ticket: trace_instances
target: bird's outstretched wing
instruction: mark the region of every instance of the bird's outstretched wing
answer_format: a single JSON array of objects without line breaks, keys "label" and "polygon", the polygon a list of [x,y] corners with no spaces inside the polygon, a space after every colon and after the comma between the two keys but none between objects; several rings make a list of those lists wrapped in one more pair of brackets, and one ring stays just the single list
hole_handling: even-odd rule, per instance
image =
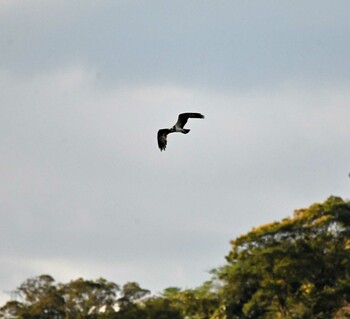
[{"label": "bird's outstretched wing", "polygon": [[188,118],[199,118],[203,119],[205,117],[202,114],[198,113],[183,113],[179,114],[177,123],[174,125],[183,128],[187,122],[188,120]]},{"label": "bird's outstretched wing", "polygon": [[167,135],[172,131],[168,129],[160,129],[157,135],[158,145],[161,151],[165,150],[166,149],[167,141]]}]

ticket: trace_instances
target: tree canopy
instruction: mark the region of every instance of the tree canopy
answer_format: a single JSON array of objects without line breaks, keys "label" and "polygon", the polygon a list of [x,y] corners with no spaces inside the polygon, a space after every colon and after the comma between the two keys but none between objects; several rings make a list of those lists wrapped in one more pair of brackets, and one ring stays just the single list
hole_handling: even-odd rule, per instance
[{"label": "tree canopy", "polygon": [[350,274],[350,205],[340,198],[332,197],[322,204],[315,204],[308,208],[295,211],[293,217],[258,227],[232,241],[232,248],[227,257],[227,264],[218,271],[218,275],[224,284],[221,292],[226,308],[226,316],[230,318],[331,318],[335,311],[349,302]]},{"label": "tree canopy", "polygon": [[338,197],[330,197],[323,203],[312,204],[309,208],[296,210],[292,217],[257,227],[231,241],[231,248],[227,256],[225,265],[212,271],[212,279],[191,290],[174,287],[166,288],[162,293],[155,295],[135,282],[128,282],[121,286],[102,278],[95,280],[87,280],[80,278],[67,283],[58,283],[48,274],[28,279],[15,290],[17,298],[9,301],[0,308],[0,317],[7,318],[36,319],[154,319],[274,319],[278,318],[295,319],[335,319],[350,318],[350,203]]}]

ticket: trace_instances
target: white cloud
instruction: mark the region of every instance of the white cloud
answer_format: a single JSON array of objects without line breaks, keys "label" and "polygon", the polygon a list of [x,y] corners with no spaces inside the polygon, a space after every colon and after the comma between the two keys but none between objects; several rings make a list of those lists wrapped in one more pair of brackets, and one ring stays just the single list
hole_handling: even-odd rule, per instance
[{"label": "white cloud", "polygon": [[267,1],[271,4],[224,2],[214,5],[199,1],[177,1],[165,6],[161,1],[139,3],[135,1],[30,1],[16,1],[18,8],[3,14],[0,23],[0,37],[6,40],[2,44],[2,68],[21,74],[31,74],[44,72],[48,69],[78,61],[86,61],[97,70],[106,83],[159,85],[165,83],[178,86],[214,88],[228,91],[277,85],[282,81],[308,79],[313,82],[324,83],[340,82],[344,79],[349,79],[349,70],[347,63],[349,44],[346,40],[349,34],[348,10],[350,5],[344,1],[339,5],[325,1],[311,1],[292,6],[286,2]]},{"label": "white cloud", "polygon": [[5,10],[9,8],[15,7],[19,5],[24,2],[21,0],[0,0],[0,10]]},{"label": "white cloud", "polygon": [[2,14],[5,16],[9,14],[13,14],[25,11],[27,15],[28,14],[31,15],[37,13],[41,13],[45,12],[46,9],[51,7],[55,4],[56,0],[32,0],[30,3],[24,0],[0,0],[0,14]]}]

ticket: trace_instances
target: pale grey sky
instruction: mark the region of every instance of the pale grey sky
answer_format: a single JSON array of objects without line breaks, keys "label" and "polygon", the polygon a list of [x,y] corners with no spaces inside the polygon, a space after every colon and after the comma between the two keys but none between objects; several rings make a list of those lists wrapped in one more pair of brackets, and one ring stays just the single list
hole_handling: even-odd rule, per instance
[{"label": "pale grey sky", "polygon": [[[80,277],[91,279],[102,277],[120,284],[133,280],[155,293],[169,286],[194,287],[209,279],[208,271],[223,264],[230,248],[229,241],[255,226],[291,215],[294,209],[304,207],[333,195],[349,198],[350,182],[348,175],[350,168],[350,62],[350,1],[202,1],[142,1],[124,0],[84,1],[0,0],[0,175],[1,242],[0,249],[0,291],[12,290],[27,278],[46,273],[63,282]],[[202,112],[206,120],[190,120],[187,126],[192,129],[189,135],[170,135],[167,150],[161,153],[156,144],[156,130],[174,125],[178,114],[187,111]],[[6,300],[6,294],[0,293],[0,301]]]}]

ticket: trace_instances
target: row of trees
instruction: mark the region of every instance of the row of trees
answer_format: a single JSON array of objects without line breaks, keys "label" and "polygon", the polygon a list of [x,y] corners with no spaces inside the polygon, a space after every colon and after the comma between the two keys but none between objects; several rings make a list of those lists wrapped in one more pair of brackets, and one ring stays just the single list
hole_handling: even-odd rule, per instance
[{"label": "row of trees", "polygon": [[78,279],[65,284],[58,283],[48,274],[26,280],[16,289],[17,299],[7,302],[0,310],[0,317],[7,318],[36,319],[158,319],[272,319],[280,318],[291,319],[335,319],[350,318],[350,203],[336,197],[331,197],[322,204],[315,204],[307,209],[297,210],[291,218],[258,227],[232,241],[232,247],[226,258],[227,262],[224,266],[212,271],[212,279],[196,289],[167,288],[160,295],[152,295],[149,290],[142,288],[136,282],[130,282],[121,287],[102,278],[94,281]]},{"label": "row of trees", "polygon": [[116,284],[101,278],[95,281],[79,279],[70,282],[66,284],[58,283],[49,275],[43,275],[27,280],[16,289],[15,293],[20,301],[14,300],[7,302],[0,310],[0,318],[49,319],[117,319],[121,318],[126,319],[143,319],[160,318],[179,319],[189,316],[196,318],[204,318],[218,306],[217,296],[211,290],[211,286],[209,282],[199,288],[191,290],[182,290],[178,288],[166,288],[160,296],[151,296],[150,291],[142,288],[138,283],[130,282],[120,287]]}]

